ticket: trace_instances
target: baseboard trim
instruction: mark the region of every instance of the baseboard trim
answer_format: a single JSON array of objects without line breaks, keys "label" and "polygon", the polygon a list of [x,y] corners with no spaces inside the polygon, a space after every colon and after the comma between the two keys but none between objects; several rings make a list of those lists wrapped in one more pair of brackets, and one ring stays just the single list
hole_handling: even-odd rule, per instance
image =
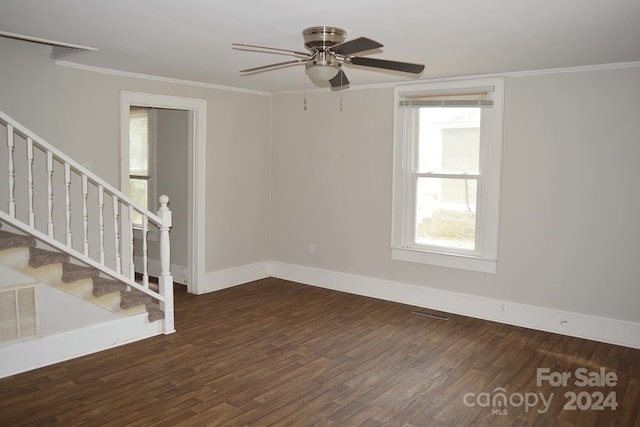
[{"label": "baseboard trim", "polygon": [[523,304],[509,301],[453,292],[398,282],[279,262],[272,260],[269,264],[269,272],[271,276],[310,285],[416,306],[538,330],[593,340],[633,348],[640,348],[640,323],[626,321]]},{"label": "baseboard trim", "polygon": [[26,340],[0,346],[0,378],[6,377],[75,358],[105,350],[162,334],[162,322],[148,322],[146,314],[124,318],[87,327],[34,339]]},{"label": "baseboard trim", "polygon": [[270,263],[265,261],[227,269],[206,273],[203,289],[203,293],[215,291],[239,285],[264,278],[269,277]]}]

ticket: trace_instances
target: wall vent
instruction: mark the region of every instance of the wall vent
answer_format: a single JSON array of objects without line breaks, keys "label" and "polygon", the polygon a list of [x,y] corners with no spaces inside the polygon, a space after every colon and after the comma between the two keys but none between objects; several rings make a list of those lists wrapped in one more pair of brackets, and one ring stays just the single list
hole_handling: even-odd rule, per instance
[{"label": "wall vent", "polygon": [[36,302],[36,284],[28,284],[0,289],[0,343],[5,343],[11,341],[37,336],[38,330],[38,320]]}]

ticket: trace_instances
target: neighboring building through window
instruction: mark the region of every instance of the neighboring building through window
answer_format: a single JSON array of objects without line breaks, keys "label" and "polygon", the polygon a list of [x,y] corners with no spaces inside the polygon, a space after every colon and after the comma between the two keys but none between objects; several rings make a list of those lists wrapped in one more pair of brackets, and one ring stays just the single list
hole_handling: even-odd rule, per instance
[{"label": "neighboring building through window", "polygon": [[[155,200],[153,180],[154,170],[154,154],[152,116],[152,112],[150,108],[137,107],[132,106],[130,110],[129,135],[129,194],[132,199],[146,209],[149,209],[152,200]],[[142,221],[141,214],[136,212],[133,219],[134,225],[141,225]]]},{"label": "neighboring building through window", "polygon": [[394,259],[495,273],[497,259],[502,135],[503,83],[502,79],[483,79],[404,86],[396,88],[396,124],[394,148],[394,175],[392,253]]}]

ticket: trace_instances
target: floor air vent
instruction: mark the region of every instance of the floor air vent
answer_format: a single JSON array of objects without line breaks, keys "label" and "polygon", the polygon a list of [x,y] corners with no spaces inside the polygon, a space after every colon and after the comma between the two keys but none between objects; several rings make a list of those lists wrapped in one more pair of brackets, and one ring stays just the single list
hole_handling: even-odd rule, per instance
[{"label": "floor air vent", "polygon": [[449,317],[447,316],[435,313],[426,312],[422,311],[412,311],[412,314],[420,315],[423,316],[430,317],[441,320],[449,320]]},{"label": "floor air vent", "polygon": [[36,284],[24,285],[0,289],[0,343],[2,343],[36,336],[38,323],[36,305]]}]

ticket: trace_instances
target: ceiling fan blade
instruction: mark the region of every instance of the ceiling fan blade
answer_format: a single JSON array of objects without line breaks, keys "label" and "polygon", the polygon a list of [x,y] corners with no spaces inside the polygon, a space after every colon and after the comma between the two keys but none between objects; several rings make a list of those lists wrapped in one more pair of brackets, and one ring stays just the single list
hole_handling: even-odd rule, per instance
[{"label": "ceiling fan blade", "polygon": [[330,50],[338,54],[343,55],[350,55],[355,53],[380,48],[384,46],[378,42],[365,37],[360,37],[355,39],[339,44],[330,48]]},{"label": "ceiling fan blade", "polygon": [[[240,50],[246,50],[259,52],[264,53],[270,53],[283,52],[300,56],[308,57],[311,55],[307,52],[302,52],[291,50],[276,48],[254,45],[236,43],[232,43],[233,49]],[[265,50],[270,51],[275,51],[273,52],[264,52]],[[259,50],[251,50],[253,49],[261,49]]]},{"label": "ceiling fan blade", "polygon": [[299,59],[277,63],[262,66],[241,70],[239,71],[242,73],[251,73],[264,70],[264,71],[268,71],[269,69],[298,64],[306,63],[308,60]]},{"label": "ceiling fan blade", "polygon": [[369,67],[379,68],[415,74],[420,74],[424,70],[425,66],[422,64],[418,64],[386,60],[373,58],[357,57],[352,57],[347,59],[347,62],[355,65],[359,65]]},{"label": "ceiling fan blade", "polygon": [[340,69],[340,70],[336,76],[329,80],[330,85],[334,88],[338,88],[348,86],[350,82],[349,81],[346,75],[342,69]]}]

